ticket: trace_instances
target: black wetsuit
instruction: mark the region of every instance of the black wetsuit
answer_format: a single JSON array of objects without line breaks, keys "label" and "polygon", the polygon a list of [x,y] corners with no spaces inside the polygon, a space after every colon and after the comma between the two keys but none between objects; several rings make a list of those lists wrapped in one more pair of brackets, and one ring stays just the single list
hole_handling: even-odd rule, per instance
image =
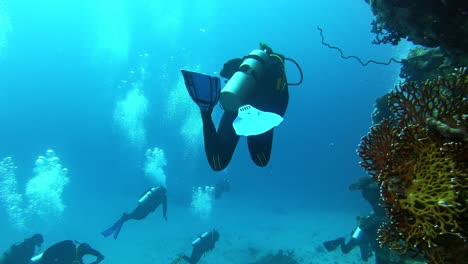
[{"label": "black wetsuit", "polygon": [[[371,214],[366,217],[361,219],[359,224],[360,232],[361,234],[357,237],[351,237],[347,244],[344,237],[329,241],[323,243],[326,248],[329,251],[333,250],[339,246],[341,249],[342,253],[347,254],[357,246],[360,246],[361,258],[363,261],[367,261],[370,256],[373,249],[376,243],[378,247],[377,232],[382,220],[378,215]],[[354,233],[356,229],[352,232]]]},{"label": "black wetsuit", "polygon": [[[289,99],[288,87],[284,67],[284,56],[277,54],[271,54],[268,59],[264,64],[265,70],[260,76],[256,76],[257,80],[257,87],[249,96],[243,104],[249,104],[262,111],[273,112],[283,117],[286,111]],[[232,124],[237,116],[237,112],[224,111],[217,131],[211,117],[211,112],[202,112],[203,127],[205,147],[205,152],[209,163],[213,170],[218,171],[222,170],[229,164],[240,137],[236,134]],[[257,166],[263,167],[267,165],[270,158],[273,136],[273,129],[271,129],[263,134],[247,137],[248,146],[251,158]],[[223,76],[228,79],[233,76]],[[225,72],[224,67],[221,73]]]},{"label": "black wetsuit", "polygon": [[25,239],[23,242],[12,245],[0,258],[0,264],[29,264],[31,259],[34,255],[37,244],[31,239]]},{"label": "black wetsuit", "polygon": [[88,255],[96,256],[97,260],[93,263],[98,263],[104,258],[102,254],[98,251],[90,247],[87,243],[77,244],[71,240],[65,240],[54,245],[47,249],[43,254],[39,262],[37,263],[42,264],[83,264],[83,256]]},{"label": "black wetsuit", "polygon": [[199,237],[199,241],[197,243],[193,244],[193,249],[190,257],[184,255],[180,256],[189,263],[192,264],[196,264],[205,253],[210,251],[214,249],[215,245],[219,238],[219,233],[216,231],[212,231],[210,232],[209,232],[205,235]]},{"label": "black wetsuit", "polygon": [[[163,217],[166,218],[167,208],[167,202],[166,189],[160,185],[156,190],[149,195],[146,200],[140,203],[132,212],[128,214],[124,214],[124,221],[132,219],[139,220],[143,219],[149,214],[155,211],[158,206],[162,204],[163,210]],[[144,192],[144,194],[140,197],[143,197],[147,192],[151,190],[151,188]]]},{"label": "black wetsuit", "polygon": [[166,188],[162,186],[157,187],[149,189],[142,194],[140,198],[141,199],[148,193],[147,197],[143,201],[139,202],[138,206],[130,213],[124,213],[118,221],[114,223],[111,227],[100,233],[106,237],[112,234],[115,240],[118,236],[122,227],[125,222],[132,219],[137,220],[143,219],[151,213],[155,211],[158,206],[162,204],[163,208],[163,216],[167,221],[167,217],[166,215],[167,211],[167,207]]}]

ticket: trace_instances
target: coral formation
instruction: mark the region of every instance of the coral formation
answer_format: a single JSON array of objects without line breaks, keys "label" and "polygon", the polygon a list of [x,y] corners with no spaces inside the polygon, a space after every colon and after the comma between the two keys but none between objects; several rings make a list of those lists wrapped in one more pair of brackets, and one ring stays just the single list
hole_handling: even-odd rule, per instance
[{"label": "coral formation", "polygon": [[468,5],[462,0],[446,0],[442,1],[434,0],[425,1],[421,0],[408,1],[396,0],[366,0],[375,16],[371,31],[376,34],[375,44],[388,43],[396,45],[403,39],[407,39],[420,46],[413,49],[406,59],[401,60],[402,66],[400,76],[408,81],[424,82],[452,72],[456,68],[468,65]]},{"label": "coral formation", "polygon": [[376,17],[373,23],[373,31],[377,34],[375,43],[389,43],[396,45],[402,38],[406,38],[418,45],[429,47],[440,47],[453,50],[460,50],[468,53],[468,21],[466,18],[468,11],[468,7],[465,0],[415,0],[411,1],[393,0],[366,0]]},{"label": "coral formation", "polygon": [[414,249],[424,254],[430,263],[447,263],[456,262],[458,257],[468,259],[467,247],[468,225],[467,197],[468,193],[468,104],[467,100],[468,90],[468,71],[464,67],[453,73],[419,85],[413,82],[402,83],[389,97],[394,119],[386,119],[372,128],[368,135],[363,138],[358,153],[362,159],[361,166],[375,179],[379,182],[381,197],[384,201],[390,221],[381,227],[379,239],[382,245],[387,245],[391,248],[405,252]]}]

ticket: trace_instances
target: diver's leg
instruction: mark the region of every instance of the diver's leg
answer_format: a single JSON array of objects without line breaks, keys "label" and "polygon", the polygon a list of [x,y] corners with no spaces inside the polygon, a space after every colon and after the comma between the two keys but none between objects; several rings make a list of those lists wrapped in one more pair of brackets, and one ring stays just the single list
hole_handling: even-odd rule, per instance
[{"label": "diver's leg", "polygon": [[366,262],[372,254],[371,251],[369,243],[362,242],[358,245],[360,246],[361,259]]},{"label": "diver's leg", "polygon": [[202,112],[205,152],[208,161],[212,169],[216,171],[222,170],[229,164],[239,139],[239,136],[235,132],[232,123],[237,116],[237,112],[224,112],[217,132],[211,117],[211,113],[202,111]]},{"label": "diver's leg", "polygon": [[194,248],[191,255],[189,263],[194,264],[198,263],[198,262],[201,258],[203,254],[203,252],[198,248]]},{"label": "diver's leg", "polygon": [[257,166],[264,167],[268,164],[270,158],[272,145],[273,135],[273,129],[271,129],[263,134],[252,136],[248,136],[247,140],[248,142],[248,146],[251,158]]},{"label": "diver's leg", "polygon": [[187,262],[191,264],[192,264],[191,258],[187,257],[189,256],[183,255],[181,255],[179,256]]},{"label": "diver's leg", "polygon": [[341,249],[342,253],[346,254],[350,252],[353,249],[359,244],[359,240],[355,239],[356,238],[351,238],[346,244],[342,243],[341,245]]},{"label": "diver's leg", "polygon": [[151,213],[151,208],[150,208],[144,204],[139,204],[130,214],[126,214],[125,219],[125,221],[132,219],[135,220],[141,220]]}]

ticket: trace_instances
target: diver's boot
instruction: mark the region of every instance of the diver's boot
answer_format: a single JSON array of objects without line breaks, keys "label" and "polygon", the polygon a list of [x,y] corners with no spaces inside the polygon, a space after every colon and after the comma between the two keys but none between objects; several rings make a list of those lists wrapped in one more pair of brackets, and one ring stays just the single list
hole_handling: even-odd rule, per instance
[{"label": "diver's boot", "polygon": [[345,243],[345,238],[343,237],[341,237],[337,239],[324,242],[323,243],[324,247],[329,251],[335,250],[337,247]]}]

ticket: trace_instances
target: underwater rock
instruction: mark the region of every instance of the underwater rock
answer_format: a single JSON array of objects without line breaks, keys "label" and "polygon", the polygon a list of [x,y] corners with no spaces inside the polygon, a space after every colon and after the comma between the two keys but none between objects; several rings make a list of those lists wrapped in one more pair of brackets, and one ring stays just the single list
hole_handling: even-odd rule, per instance
[{"label": "underwater rock", "polygon": [[410,51],[406,59],[402,60],[402,67],[399,76],[407,81],[419,82],[423,82],[427,80],[437,79],[439,76],[443,76],[452,73],[456,68],[468,65],[468,54],[463,55],[462,53],[448,54],[439,48],[434,48],[416,47]]},{"label": "underwater rock", "polygon": [[366,0],[376,17],[373,23],[373,32],[377,34],[375,43],[389,43],[396,45],[401,39],[406,38],[416,44],[428,47],[439,47],[449,50],[458,50],[468,53],[468,6],[465,0],[415,0],[411,1],[399,0]]}]

